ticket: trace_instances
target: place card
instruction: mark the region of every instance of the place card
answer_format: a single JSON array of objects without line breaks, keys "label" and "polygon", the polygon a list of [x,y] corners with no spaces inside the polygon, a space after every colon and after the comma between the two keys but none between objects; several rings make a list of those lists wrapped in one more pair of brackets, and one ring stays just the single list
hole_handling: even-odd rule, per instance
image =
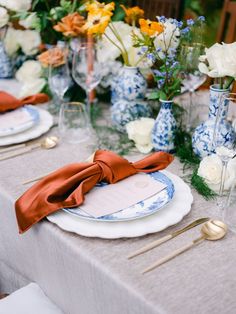
[{"label": "place card", "polygon": [[105,184],[100,187],[95,186],[90,192],[86,194],[84,203],[79,208],[93,217],[96,218],[114,213],[129,207],[154,195],[166,188],[166,185],[152,178],[151,176],[144,173],[139,173],[122,180],[114,184]]}]

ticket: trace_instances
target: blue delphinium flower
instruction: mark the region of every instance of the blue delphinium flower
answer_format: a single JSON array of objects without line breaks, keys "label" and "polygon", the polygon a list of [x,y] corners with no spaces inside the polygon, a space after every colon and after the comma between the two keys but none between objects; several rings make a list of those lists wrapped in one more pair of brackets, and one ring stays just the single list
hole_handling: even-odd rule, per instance
[{"label": "blue delphinium flower", "polygon": [[181,34],[184,35],[190,32],[190,28],[189,27],[185,27],[185,28],[181,30]]},{"label": "blue delphinium flower", "polygon": [[205,22],[205,17],[204,16],[200,16],[196,19],[199,21]]},{"label": "blue delphinium flower", "polygon": [[193,19],[188,19],[187,22],[188,27],[189,26],[193,26],[195,22],[194,21]]},{"label": "blue delphinium flower", "polygon": [[166,17],[164,16],[160,16],[159,18],[158,16],[158,21],[162,23],[165,23],[166,21]]}]

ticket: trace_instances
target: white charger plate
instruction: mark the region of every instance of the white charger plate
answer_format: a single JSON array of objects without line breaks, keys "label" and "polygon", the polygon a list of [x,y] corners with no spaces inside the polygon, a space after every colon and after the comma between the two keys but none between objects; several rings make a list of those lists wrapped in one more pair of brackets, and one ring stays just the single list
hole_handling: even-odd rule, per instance
[{"label": "white charger plate", "polygon": [[[10,136],[24,131],[29,129],[35,125],[39,122],[39,113],[36,107],[35,107],[31,105],[27,105],[23,107],[22,107],[10,112],[4,113],[0,115],[1,119],[7,119],[7,117],[9,117],[8,122],[6,123],[10,123],[9,118],[12,123],[7,125],[7,127],[2,127],[1,122],[0,125],[0,137]],[[27,120],[23,122],[18,120],[25,116],[26,114]],[[16,118],[18,123],[18,124],[15,125],[16,121]]]},{"label": "white charger plate", "polygon": [[47,111],[43,109],[39,108],[37,108],[39,115],[39,120],[38,124],[37,124],[31,128],[23,132],[12,135],[1,137],[0,138],[0,146],[4,146],[14,144],[25,142],[29,140],[34,139],[39,137],[43,134],[47,132],[52,127],[53,123],[53,118],[51,114]]},{"label": "white charger plate", "polygon": [[61,210],[46,217],[48,220],[57,225],[63,230],[79,234],[80,235],[88,237],[97,237],[106,239],[129,238],[143,236],[147,234],[158,232],[163,230],[170,226],[175,224],[182,220],[184,216],[190,212],[193,198],[190,188],[181,178],[165,170],[162,172],[171,179],[175,187],[175,193],[171,202],[156,213],[152,215],[139,219],[127,221],[109,223],[101,221],[92,221],[79,218],[65,212]]}]

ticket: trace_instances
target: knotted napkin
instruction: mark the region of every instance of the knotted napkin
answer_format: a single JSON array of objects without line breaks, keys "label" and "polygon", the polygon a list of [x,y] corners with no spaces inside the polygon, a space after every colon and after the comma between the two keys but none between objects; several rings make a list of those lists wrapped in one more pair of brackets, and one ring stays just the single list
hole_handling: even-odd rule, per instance
[{"label": "knotted napkin", "polygon": [[29,96],[24,98],[18,99],[10,94],[3,91],[0,91],[0,113],[2,113],[6,111],[16,109],[26,104],[35,104],[44,103],[48,101],[49,101],[49,99],[48,95],[42,93]]},{"label": "knotted napkin", "polygon": [[110,151],[97,150],[92,163],[85,163],[87,162],[69,164],[52,173],[34,185],[28,190],[17,200],[15,205],[18,224],[20,234],[29,229],[33,225],[48,215],[62,208],[69,208],[76,207],[82,204],[84,200],[84,195],[96,185],[99,181],[105,181],[111,184],[115,183],[125,178],[140,172],[149,173],[166,168],[173,160],[173,156],[167,153],[159,152],[154,153],[139,161],[132,163],[125,159]]}]

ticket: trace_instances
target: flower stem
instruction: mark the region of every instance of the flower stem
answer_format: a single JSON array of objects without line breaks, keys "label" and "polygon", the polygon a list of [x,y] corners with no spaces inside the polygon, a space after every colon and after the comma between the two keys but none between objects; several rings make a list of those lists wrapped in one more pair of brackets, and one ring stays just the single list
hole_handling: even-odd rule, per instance
[{"label": "flower stem", "polygon": [[226,89],[228,89],[233,82],[234,80],[234,78],[229,78],[228,82],[225,83],[227,84],[223,87]]},{"label": "flower stem", "polygon": [[126,64],[126,61],[125,56],[123,51],[119,45],[117,45],[115,41],[114,41],[105,33],[104,32],[105,37],[115,46],[118,48],[121,53],[122,56],[124,60],[125,64],[127,65],[129,64]]},{"label": "flower stem", "polygon": [[124,59],[124,63],[128,66],[130,65],[128,55],[128,53],[125,47],[121,37],[120,36],[115,27],[112,22],[111,24],[110,22],[109,27],[111,31],[112,31],[114,35],[120,43],[123,49],[123,55],[122,55]]}]

